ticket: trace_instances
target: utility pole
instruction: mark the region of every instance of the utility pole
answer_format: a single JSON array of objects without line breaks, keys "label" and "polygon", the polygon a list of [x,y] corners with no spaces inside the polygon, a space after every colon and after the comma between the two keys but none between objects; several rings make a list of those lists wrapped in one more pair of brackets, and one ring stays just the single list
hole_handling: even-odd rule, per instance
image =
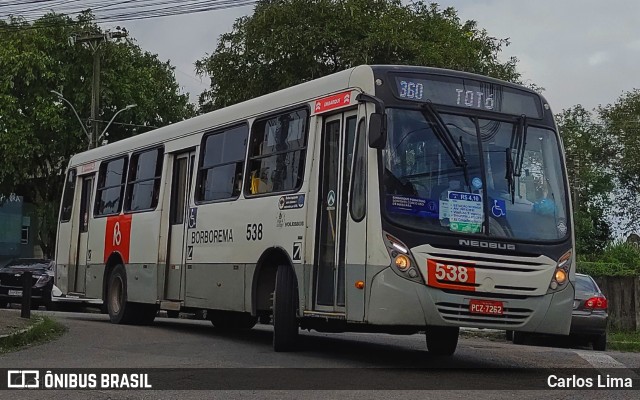
[{"label": "utility pole", "polygon": [[90,122],[91,120],[91,134],[89,144],[89,149],[97,147],[98,138],[100,134],[99,125],[97,119],[99,111],[100,93],[100,66],[101,44],[111,39],[122,38],[127,36],[127,32],[106,32],[102,34],[93,34],[80,37],[72,38],[72,42],[87,43],[93,52],[93,73],[92,90],[91,113]]}]

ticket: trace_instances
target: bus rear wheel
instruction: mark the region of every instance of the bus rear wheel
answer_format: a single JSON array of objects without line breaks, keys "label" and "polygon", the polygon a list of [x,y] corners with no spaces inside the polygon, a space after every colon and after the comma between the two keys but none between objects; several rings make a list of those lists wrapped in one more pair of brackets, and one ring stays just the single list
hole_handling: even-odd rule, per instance
[{"label": "bus rear wheel", "polygon": [[112,323],[119,324],[135,324],[144,325],[152,323],[156,316],[157,312],[157,306],[153,304],[132,303],[127,301],[127,285],[126,270],[122,264],[118,264],[114,268],[109,277],[109,282],[106,299],[108,314]]},{"label": "bus rear wheel", "polygon": [[426,331],[426,342],[429,353],[437,355],[451,356],[455,351],[457,346],[459,334],[459,327],[451,327],[429,326]]},{"label": "bus rear wheel", "polygon": [[299,326],[297,318],[297,304],[298,300],[295,277],[292,268],[287,265],[281,265],[277,268],[275,288],[273,299],[273,347],[276,352],[283,352],[295,350],[297,345],[299,330]]}]

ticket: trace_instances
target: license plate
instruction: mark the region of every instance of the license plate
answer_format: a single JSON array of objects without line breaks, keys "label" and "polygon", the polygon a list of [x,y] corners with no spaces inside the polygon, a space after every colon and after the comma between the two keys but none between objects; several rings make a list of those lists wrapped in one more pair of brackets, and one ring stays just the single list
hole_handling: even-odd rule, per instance
[{"label": "license plate", "polygon": [[480,300],[472,299],[469,303],[469,311],[474,314],[497,315],[503,315],[504,307],[502,302],[498,301],[484,300]]},{"label": "license plate", "polygon": [[8,295],[11,296],[22,296],[22,290],[8,290]]}]

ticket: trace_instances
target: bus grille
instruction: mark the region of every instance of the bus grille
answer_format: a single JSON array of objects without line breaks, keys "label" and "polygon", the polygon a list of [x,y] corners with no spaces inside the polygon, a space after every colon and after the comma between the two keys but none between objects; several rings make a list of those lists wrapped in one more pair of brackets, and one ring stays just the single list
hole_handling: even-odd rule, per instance
[{"label": "bus grille", "polygon": [[506,327],[524,324],[532,314],[533,310],[522,308],[504,308],[502,315],[492,315],[474,314],[470,312],[468,304],[462,304],[443,302],[438,302],[436,305],[441,317],[448,322],[455,323],[466,323],[481,324],[502,325]]}]

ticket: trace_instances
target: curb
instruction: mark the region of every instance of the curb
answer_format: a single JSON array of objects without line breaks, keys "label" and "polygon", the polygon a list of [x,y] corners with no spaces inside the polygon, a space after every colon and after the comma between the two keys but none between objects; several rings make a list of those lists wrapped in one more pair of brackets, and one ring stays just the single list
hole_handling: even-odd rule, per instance
[{"label": "curb", "polygon": [[17,331],[2,335],[0,335],[0,343],[3,339],[7,338],[21,335],[27,333],[44,322],[44,319],[40,318],[39,321],[33,324],[28,327]]}]

